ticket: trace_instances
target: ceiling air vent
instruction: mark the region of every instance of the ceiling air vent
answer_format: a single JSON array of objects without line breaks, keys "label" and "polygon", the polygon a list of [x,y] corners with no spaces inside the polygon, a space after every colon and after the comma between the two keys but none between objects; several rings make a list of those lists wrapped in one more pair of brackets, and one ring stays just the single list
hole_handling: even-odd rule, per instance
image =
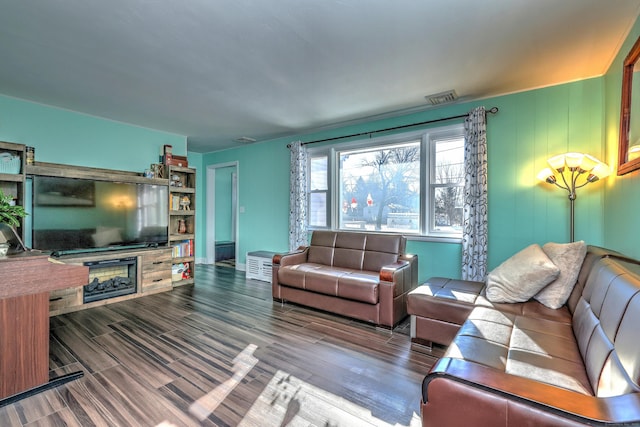
[{"label": "ceiling air vent", "polygon": [[243,143],[247,143],[245,144],[256,142],[256,139],[249,137],[243,136],[233,140],[235,141],[233,142]]},{"label": "ceiling air vent", "polygon": [[439,93],[425,96],[425,99],[432,105],[438,105],[450,103],[454,102],[458,97],[454,90],[451,90]]}]

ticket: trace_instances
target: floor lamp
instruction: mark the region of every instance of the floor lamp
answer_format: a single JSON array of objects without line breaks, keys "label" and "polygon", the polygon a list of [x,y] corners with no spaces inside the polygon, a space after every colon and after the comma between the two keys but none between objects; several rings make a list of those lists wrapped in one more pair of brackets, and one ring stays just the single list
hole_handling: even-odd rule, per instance
[{"label": "floor lamp", "polygon": [[560,188],[567,190],[570,203],[570,242],[574,242],[574,205],[576,197],[576,189],[583,187],[588,184],[597,181],[610,175],[611,171],[608,165],[587,154],[577,153],[566,153],[552,157],[547,161],[550,167],[544,169],[536,176],[542,181],[555,185]]}]

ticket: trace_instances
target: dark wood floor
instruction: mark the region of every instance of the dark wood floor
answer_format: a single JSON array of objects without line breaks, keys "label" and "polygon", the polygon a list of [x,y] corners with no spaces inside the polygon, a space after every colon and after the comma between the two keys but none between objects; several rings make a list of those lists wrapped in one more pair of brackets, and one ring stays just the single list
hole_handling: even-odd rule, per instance
[{"label": "dark wood floor", "polygon": [[0,426],[306,426],[419,426],[419,401],[421,380],[443,350],[435,348],[432,353],[419,346],[411,348],[406,321],[392,332],[359,322],[289,304],[273,303],[269,283],[245,279],[244,273],[221,267],[198,266],[196,285],[179,288],[169,292],[51,318],[50,367],[52,376],[79,370],[86,372],[83,378],[0,409]]}]

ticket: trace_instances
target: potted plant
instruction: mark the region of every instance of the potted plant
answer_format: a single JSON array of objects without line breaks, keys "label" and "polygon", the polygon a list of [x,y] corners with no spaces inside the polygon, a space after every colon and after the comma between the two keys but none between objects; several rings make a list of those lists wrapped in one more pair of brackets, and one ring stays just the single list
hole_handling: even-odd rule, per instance
[{"label": "potted plant", "polygon": [[19,206],[15,204],[13,197],[9,195],[5,195],[3,191],[0,188],[0,222],[8,225],[12,227],[16,227],[20,225],[20,219],[26,216],[27,214],[23,206]]},{"label": "potted plant", "polygon": [[[20,226],[20,219],[27,215],[27,214],[23,206],[17,206],[13,198],[9,195],[5,195],[3,191],[0,188],[0,223],[5,224],[12,228],[15,235],[15,227]],[[0,244],[0,257],[3,257],[7,255],[10,244],[5,242]]]}]

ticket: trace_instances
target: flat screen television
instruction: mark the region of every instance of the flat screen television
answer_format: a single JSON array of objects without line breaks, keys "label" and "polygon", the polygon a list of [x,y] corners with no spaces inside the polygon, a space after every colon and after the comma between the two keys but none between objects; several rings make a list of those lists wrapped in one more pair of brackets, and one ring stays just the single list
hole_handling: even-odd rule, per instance
[{"label": "flat screen television", "polygon": [[34,249],[55,252],[74,252],[108,250],[147,246],[166,245],[168,238],[168,190],[166,186],[142,183],[111,182],[87,179],[38,176],[33,176],[32,217],[32,245]]}]

